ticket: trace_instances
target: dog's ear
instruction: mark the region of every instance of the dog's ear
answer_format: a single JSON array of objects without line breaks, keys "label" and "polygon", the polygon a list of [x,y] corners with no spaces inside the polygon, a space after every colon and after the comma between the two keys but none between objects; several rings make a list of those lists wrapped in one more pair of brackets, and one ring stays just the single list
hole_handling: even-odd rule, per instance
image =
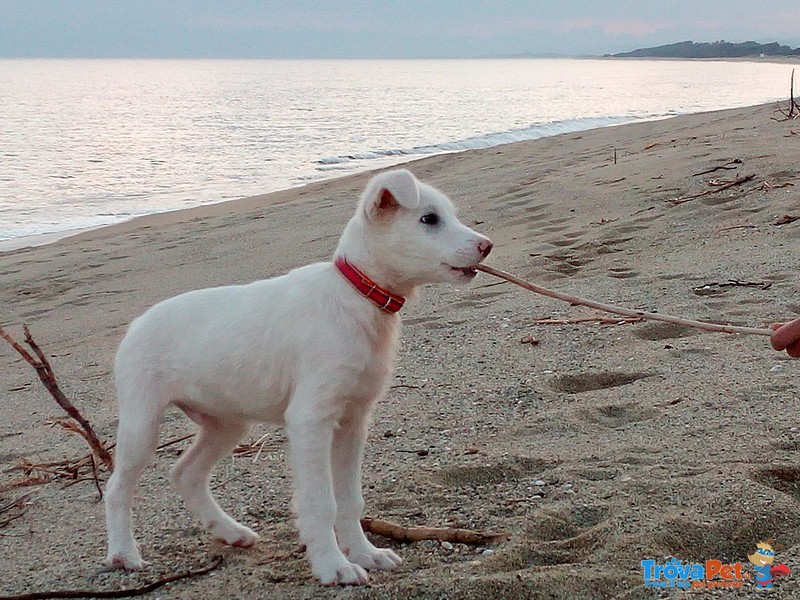
[{"label": "dog's ear", "polygon": [[387,219],[394,215],[400,208],[413,209],[419,205],[419,191],[416,178],[408,170],[400,169],[382,173],[373,178],[368,185],[362,198],[363,209],[368,219],[372,221],[379,221]]}]

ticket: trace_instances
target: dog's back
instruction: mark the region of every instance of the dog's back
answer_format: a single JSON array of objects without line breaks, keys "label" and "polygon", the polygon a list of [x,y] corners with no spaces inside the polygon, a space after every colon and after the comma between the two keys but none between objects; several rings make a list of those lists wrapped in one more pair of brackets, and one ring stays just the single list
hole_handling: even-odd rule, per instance
[{"label": "dog's back", "polygon": [[[120,405],[130,404],[132,409],[146,408],[141,403],[158,403],[149,410],[162,410],[172,403],[218,416],[280,423],[290,396],[299,379],[318,377],[356,381],[363,371],[375,368],[388,370],[389,364],[365,369],[378,358],[389,361],[391,347],[394,343],[397,318],[385,319],[351,291],[330,263],[317,263],[294,270],[283,276],[246,285],[211,288],[193,291],[166,300],[154,306],[132,323],[118,350],[115,362],[115,377]],[[157,397],[142,395],[142,383],[157,379],[166,393]]]}]

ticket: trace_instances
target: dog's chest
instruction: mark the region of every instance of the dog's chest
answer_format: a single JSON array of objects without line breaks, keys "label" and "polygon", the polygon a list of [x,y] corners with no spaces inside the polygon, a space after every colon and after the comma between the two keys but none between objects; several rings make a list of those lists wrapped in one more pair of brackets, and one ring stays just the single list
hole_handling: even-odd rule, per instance
[{"label": "dog's chest", "polygon": [[399,332],[399,319],[392,317],[380,319],[370,327],[363,330],[363,344],[358,356],[354,356],[347,369],[351,374],[350,380],[353,387],[352,392],[353,396],[372,396],[381,392],[391,374],[393,369]]}]

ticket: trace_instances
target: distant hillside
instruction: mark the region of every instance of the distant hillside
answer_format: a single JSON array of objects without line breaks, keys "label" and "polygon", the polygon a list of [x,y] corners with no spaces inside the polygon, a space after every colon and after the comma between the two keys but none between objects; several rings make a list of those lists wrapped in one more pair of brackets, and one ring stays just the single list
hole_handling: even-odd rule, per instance
[{"label": "distant hillside", "polygon": [[657,57],[680,58],[721,58],[758,56],[762,55],[769,56],[800,56],[800,48],[794,49],[788,46],[781,45],[776,42],[765,44],[749,41],[738,43],[719,41],[709,43],[705,42],[697,43],[690,41],[676,43],[649,48],[643,48],[628,52],[609,55],[615,57]]}]

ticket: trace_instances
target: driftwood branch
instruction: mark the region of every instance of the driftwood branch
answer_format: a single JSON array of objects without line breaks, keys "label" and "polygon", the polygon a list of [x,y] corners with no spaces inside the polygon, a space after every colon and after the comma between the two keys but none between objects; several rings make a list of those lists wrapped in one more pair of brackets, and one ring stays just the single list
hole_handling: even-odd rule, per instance
[{"label": "driftwood branch", "polygon": [[37,358],[33,356],[20,344],[9,335],[4,329],[0,326],[0,337],[4,338],[36,371],[41,381],[62,409],[72,418],[77,421],[82,429],[81,435],[85,438],[92,451],[109,471],[113,470],[113,460],[111,455],[97,436],[93,428],[61,390],[58,385],[52,368],[47,358],[39,346],[33,339],[27,326],[24,324],[25,341],[33,351]]},{"label": "driftwood branch", "polygon": [[223,562],[223,556],[219,555],[213,558],[212,562],[207,566],[196,570],[192,570],[166,577],[140,587],[115,590],[64,590],[37,592],[14,595],[0,596],[0,600],[40,600],[62,598],[123,598],[144,595],[175,581],[202,576],[218,568]]},{"label": "driftwood branch", "polygon": [[508,281],[523,288],[538,294],[568,302],[573,305],[579,305],[623,316],[666,322],[689,327],[718,332],[771,336],[772,330],[766,329],[717,324],[695,321],[667,315],[627,309],[584,299],[538,286],[517,277],[504,271],[482,264],[475,267],[480,271]]},{"label": "driftwood branch", "polygon": [[695,199],[720,192],[745,183],[752,180],[756,177],[756,174],[751,174],[749,175],[740,177],[732,181],[720,185],[716,185],[713,189],[700,193],[673,199],[668,202],[672,205],[676,206]]},{"label": "driftwood branch", "polygon": [[511,534],[506,533],[483,533],[465,529],[451,528],[417,527],[405,527],[385,520],[365,517],[361,519],[362,529],[366,532],[381,536],[399,542],[414,542],[426,540],[474,545],[489,545],[508,540]]}]

